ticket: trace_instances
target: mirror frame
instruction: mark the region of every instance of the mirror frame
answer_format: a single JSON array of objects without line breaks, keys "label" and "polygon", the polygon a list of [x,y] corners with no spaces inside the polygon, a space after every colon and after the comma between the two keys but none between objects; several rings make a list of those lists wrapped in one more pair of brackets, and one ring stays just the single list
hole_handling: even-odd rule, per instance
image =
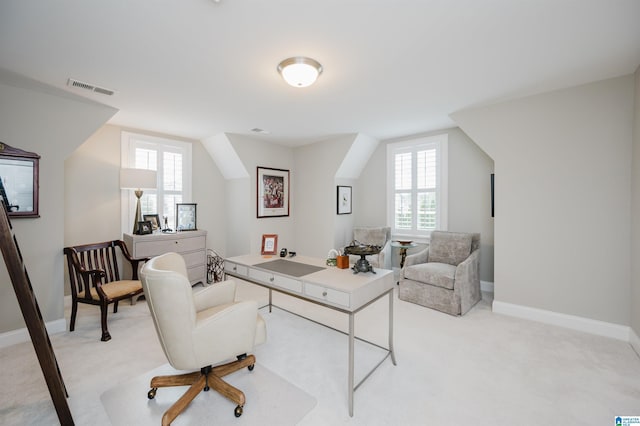
[{"label": "mirror frame", "polygon": [[[33,196],[33,209],[28,211],[10,211],[7,207],[7,213],[9,217],[18,218],[39,218],[39,162],[40,156],[35,153],[26,151],[12,147],[0,141],[0,159],[32,162],[33,166],[32,194]],[[8,203],[7,197],[5,192],[2,192],[1,196],[5,203]]]}]

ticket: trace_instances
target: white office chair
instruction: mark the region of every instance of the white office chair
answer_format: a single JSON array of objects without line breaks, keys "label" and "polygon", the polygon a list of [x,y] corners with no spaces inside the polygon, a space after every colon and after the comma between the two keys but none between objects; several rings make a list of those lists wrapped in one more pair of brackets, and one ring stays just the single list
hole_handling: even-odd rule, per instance
[{"label": "white office chair", "polygon": [[193,291],[188,279],[184,259],[178,253],[168,253],[152,259],[144,265],[140,274],[144,292],[162,348],[171,366],[178,370],[200,370],[192,373],[169,376],[159,376],[152,378],[148,398],[153,400],[159,387],[178,386],[190,386],[186,393],[163,414],[162,425],[169,425],[202,390],[208,391],[210,387],[237,404],[234,412],[237,418],[242,414],[245,398],[243,392],[223,381],[221,377],[245,367],[252,371],[255,363],[255,355],[248,355],[256,345],[266,341],[266,327],[264,321],[257,311],[258,307],[255,301],[235,302],[235,281],[226,281],[209,286],[197,292]]}]

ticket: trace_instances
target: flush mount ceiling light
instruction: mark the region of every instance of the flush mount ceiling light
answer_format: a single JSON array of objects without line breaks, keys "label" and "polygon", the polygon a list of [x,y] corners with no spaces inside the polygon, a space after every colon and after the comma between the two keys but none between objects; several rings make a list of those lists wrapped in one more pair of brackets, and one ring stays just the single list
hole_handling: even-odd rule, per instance
[{"label": "flush mount ceiling light", "polygon": [[314,83],[323,70],[323,69],[320,63],[313,59],[305,57],[292,57],[282,61],[277,67],[278,71],[289,85],[296,87],[307,87]]}]

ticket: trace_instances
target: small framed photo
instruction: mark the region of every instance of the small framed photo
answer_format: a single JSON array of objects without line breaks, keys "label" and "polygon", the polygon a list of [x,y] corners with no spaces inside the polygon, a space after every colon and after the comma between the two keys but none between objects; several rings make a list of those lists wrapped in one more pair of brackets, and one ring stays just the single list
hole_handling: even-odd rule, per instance
[{"label": "small framed photo", "polygon": [[153,232],[152,225],[151,221],[146,220],[144,221],[139,221],[138,224],[138,234],[141,235],[151,234]]},{"label": "small framed photo", "polygon": [[277,244],[278,234],[263,234],[262,236],[261,255],[275,255],[277,250]]},{"label": "small framed photo", "polygon": [[152,230],[154,231],[160,229],[161,225],[160,224],[159,214],[144,214],[143,217],[144,221],[148,221],[151,222]]},{"label": "small framed photo", "polygon": [[176,231],[192,231],[197,230],[196,214],[196,210],[197,204],[193,203],[176,203]]},{"label": "small framed photo", "polygon": [[265,168],[266,167],[257,167],[257,218],[289,216],[289,170]]},{"label": "small framed photo", "polygon": [[337,215],[346,214],[352,214],[352,186],[337,186]]}]

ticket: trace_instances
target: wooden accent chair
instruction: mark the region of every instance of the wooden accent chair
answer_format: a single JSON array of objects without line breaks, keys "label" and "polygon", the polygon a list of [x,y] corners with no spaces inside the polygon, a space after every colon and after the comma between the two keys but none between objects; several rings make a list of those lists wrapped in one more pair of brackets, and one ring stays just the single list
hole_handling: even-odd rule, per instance
[{"label": "wooden accent chair", "polygon": [[177,253],[170,252],[153,258],[142,267],[141,278],[147,303],[162,347],[171,366],[178,370],[197,370],[191,373],[152,377],[147,397],[153,400],[159,387],[189,386],[185,394],[164,413],[161,425],[168,425],[179,415],[202,390],[208,391],[210,387],[237,404],[234,413],[237,418],[242,414],[245,401],[245,393],[222,380],[222,377],[245,367],[253,371],[256,356],[250,354],[255,346],[266,341],[266,327],[263,318],[259,315],[256,301],[235,301],[236,283],[230,279],[194,292],[187,277],[187,272],[184,259]]},{"label": "wooden accent chair", "polygon": [[[142,293],[142,286],[137,276],[140,263],[148,259],[132,259],[125,244],[122,240],[113,240],[104,242],[63,248],[67,259],[72,299],[72,310],[70,324],[70,331],[74,332],[78,303],[82,303],[100,306],[101,311],[102,341],[107,341],[111,339],[107,326],[107,317],[108,305],[114,303],[113,313],[117,313],[119,300],[130,299]],[[123,258],[131,264],[132,274],[132,280],[121,280],[117,257],[116,246],[120,249]]]}]

